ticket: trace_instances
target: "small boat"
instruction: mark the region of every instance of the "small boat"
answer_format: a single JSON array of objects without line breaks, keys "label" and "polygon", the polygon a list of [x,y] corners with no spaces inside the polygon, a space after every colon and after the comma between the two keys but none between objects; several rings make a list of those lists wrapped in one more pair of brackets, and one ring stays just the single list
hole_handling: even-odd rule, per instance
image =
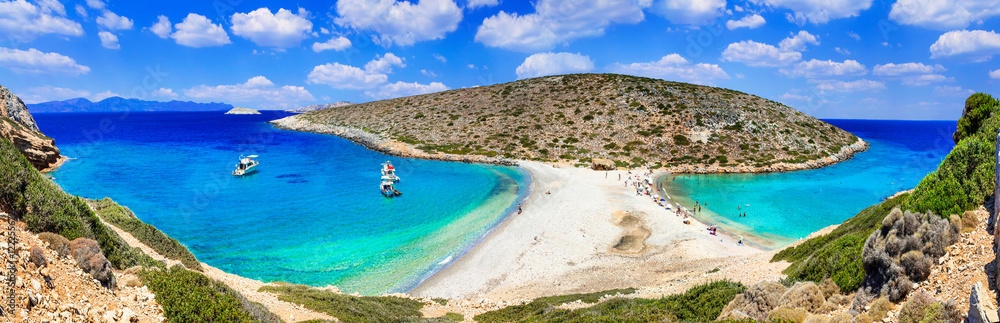
[{"label": "small boat", "polygon": [[255,172],[258,165],[259,165],[259,161],[255,160],[259,155],[250,155],[245,157],[241,154],[239,163],[236,165],[236,169],[232,173],[232,175],[237,176],[241,176]]},{"label": "small boat", "polygon": [[398,196],[402,195],[402,193],[394,188],[393,185],[395,183],[391,182],[393,181],[383,180],[380,186],[380,190],[383,195],[387,197],[391,197]]},{"label": "small boat", "polygon": [[399,182],[400,178],[395,174],[395,169],[391,162],[387,161],[388,162],[383,163],[381,173],[382,171],[382,180],[388,180],[394,182]]}]

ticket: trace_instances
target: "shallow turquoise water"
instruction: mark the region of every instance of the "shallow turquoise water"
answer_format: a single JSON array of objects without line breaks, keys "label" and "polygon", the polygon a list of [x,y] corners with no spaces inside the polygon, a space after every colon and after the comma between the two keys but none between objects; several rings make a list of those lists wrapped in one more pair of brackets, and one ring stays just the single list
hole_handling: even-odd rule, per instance
[{"label": "shallow turquoise water", "polygon": [[[318,286],[335,285],[343,291],[370,294],[407,290],[463,253],[510,212],[513,205],[525,196],[531,177],[517,168],[406,159],[385,156],[334,136],[277,130],[264,122],[284,115],[237,116],[218,113],[134,113],[126,114],[39,114],[35,116],[42,130],[56,140],[64,155],[75,158],[50,175],[69,193],[91,198],[110,197],[133,210],[140,219],[153,225],[187,246],[202,261],[230,273],[264,281],[284,281]],[[404,196],[386,199],[378,191],[380,163],[391,160],[403,181],[396,186]],[[261,165],[258,172],[241,178],[229,175],[240,154],[259,154]]]},{"label": "shallow turquoise water", "polygon": [[[663,187],[674,201],[690,209],[696,200],[703,205],[703,213],[698,216],[706,224],[718,224],[723,230],[748,237],[750,241],[768,248],[784,246],[832,224],[839,224],[869,206],[879,202],[897,192],[914,188],[925,175],[934,170],[954,145],[951,136],[957,125],[952,121],[824,120],[850,132],[871,143],[870,149],[845,162],[815,170],[768,174],[684,175],[664,178]],[[740,212],[746,212],[748,216],[738,217]]]}]

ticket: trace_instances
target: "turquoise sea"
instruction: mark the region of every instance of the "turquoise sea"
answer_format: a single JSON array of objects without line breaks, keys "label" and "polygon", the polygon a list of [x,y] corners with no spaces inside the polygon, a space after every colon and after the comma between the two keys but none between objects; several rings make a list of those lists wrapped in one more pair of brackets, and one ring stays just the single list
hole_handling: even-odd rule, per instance
[{"label": "turquoise sea", "polygon": [[[408,290],[464,253],[498,223],[526,196],[531,177],[517,168],[395,158],[373,152],[335,136],[278,130],[265,123],[288,114],[265,111],[263,115],[225,115],[221,112],[134,112],[130,113],[43,114],[34,115],[43,132],[54,138],[64,155],[74,158],[51,175],[66,192],[89,198],[110,197],[135,212],[139,218],[182,242],[202,261],[230,273],[267,282],[282,281],[318,286],[333,285],[348,293],[376,294]],[[394,164],[402,181],[396,186],[404,195],[396,198],[385,198],[379,193],[380,164],[388,160]],[[241,154],[257,154],[261,163],[258,172],[241,178],[229,175]]]},{"label": "turquoise sea", "polygon": [[[956,121],[823,120],[855,134],[870,143],[869,151],[858,154],[851,160],[815,170],[767,174],[732,174],[667,176],[661,184],[674,202],[690,209],[696,201],[702,204],[703,210],[697,217],[707,225],[716,224],[725,231],[743,236],[750,241],[766,248],[776,248],[786,245],[832,224],[839,224],[869,206],[881,201],[897,192],[914,188],[925,175],[935,170],[954,145],[952,135],[956,128]],[[737,214],[746,212],[743,218]]]},{"label": "turquoise sea", "polygon": [[[264,122],[288,115],[269,111],[262,115],[236,116],[213,112],[134,112],[130,113],[35,114],[42,131],[54,138],[64,155],[75,158],[51,175],[67,192],[89,198],[110,197],[133,210],[142,219],[182,242],[201,260],[224,271],[263,281],[283,281],[319,286],[334,285],[349,293],[375,294],[408,290],[457,259],[507,216],[527,194],[531,176],[517,168],[393,158],[377,153],[334,136],[278,130]],[[708,202],[701,219],[767,248],[782,246],[819,229],[840,222],[897,191],[913,188],[951,150],[955,121],[927,122],[844,120],[826,120],[870,142],[872,148],[849,161],[821,169],[777,174],[741,175],[685,175],[667,178],[663,186],[676,202],[690,208],[695,201]],[[403,181],[397,185],[403,197],[387,199],[378,193],[380,163],[391,160]],[[258,173],[240,178],[229,175],[240,154],[258,154],[262,163]],[[736,217],[737,212],[748,212],[748,217]]]}]

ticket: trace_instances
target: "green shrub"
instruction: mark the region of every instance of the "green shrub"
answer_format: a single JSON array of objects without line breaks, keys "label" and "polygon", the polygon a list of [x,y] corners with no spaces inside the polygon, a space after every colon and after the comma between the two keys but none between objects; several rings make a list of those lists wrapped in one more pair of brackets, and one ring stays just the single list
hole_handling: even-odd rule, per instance
[{"label": "green shrub", "polygon": [[268,311],[263,305],[251,302],[224,284],[213,280],[197,272],[189,271],[181,266],[175,266],[166,271],[151,270],[145,270],[139,273],[143,282],[156,296],[157,303],[161,305],[168,322],[282,322],[276,316]]},{"label": "green shrub", "polygon": [[967,98],[965,104],[965,108],[963,112],[963,117],[959,119],[957,129],[953,136],[953,140],[957,144],[963,139],[977,131],[983,121],[990,117],[996,108],[997,100],[988,94],[980,93],[976,93]]},{"label": "green shrub", "polygon": [[186,268],[203,271],[201,264],[192,253],[175,239],[171,238],[154,227],[141,221],[129,209],[119,205],[109,198],[105,198],[101,200],[90,201],[93,207],[98,215],[105,221],[129,233],[138,240],[168,258],[180,261]]},{"label": "green shrub", "polygon": [[682,135],[673,135],[674,144],[682,146],[686,146],[690,145],[690,142],[688,138]]},{"label": "green shrub", "polygon": [[420,310],[424,304],[416,300],[389,296],[380,297],[366,296],[356,296],[334,293],[330,291],[317,289],[306,286],[282,283],[277,286],[265,286],[260,288],[260,292],[268,292],[279,294],[279,300],[295,303],[316,311],[326,313],[344,322],[395,322],[406,319],[416,319],[422,316]]}]

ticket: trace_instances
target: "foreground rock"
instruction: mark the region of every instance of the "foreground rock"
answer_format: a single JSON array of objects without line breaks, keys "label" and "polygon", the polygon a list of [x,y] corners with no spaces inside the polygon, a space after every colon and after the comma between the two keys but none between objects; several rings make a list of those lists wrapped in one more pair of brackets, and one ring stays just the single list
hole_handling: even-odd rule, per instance
[{"label": "foreground rock", "polygon": [[[121,286],[115,290],[105,288],[89,274],[80,270],[72,257],[62,256],[46,242],[24,229],[24,223],[18,221],[15,231],[17,243],[14,244],[15,253],[0,252],[0,264],[13,264],[16,271],[14,286],[15,296],[13,313],[6,313],[1,322],[166,322],[163,309],[155,300],[155,295],[140,283],[129,286]],[[116,280],[138,281],[137,277],[129,273],[108,271]],[[0,224],[0,241],[7,242],[9,237],[9,222],[3,220]],[[47,266],[39,267],[31,260],[37,255],[47,259]],[[4,294],[4,308],[7,300]]]},{"label": "foreground rock", "polygon": [[56,166],[61,158],[59,149],[54,145],[54,139],[48,137],[41,133],[34,119],[21,99],[11,93],[7,88],[0,86],[0,137],[11,141],[36,169],[43,170]]},{"label": "foreground rock", "polygon": [[261,114],[259,111],[252,109],[240,107],[235,107],[224,114],[231,115],[250,115]]}]

